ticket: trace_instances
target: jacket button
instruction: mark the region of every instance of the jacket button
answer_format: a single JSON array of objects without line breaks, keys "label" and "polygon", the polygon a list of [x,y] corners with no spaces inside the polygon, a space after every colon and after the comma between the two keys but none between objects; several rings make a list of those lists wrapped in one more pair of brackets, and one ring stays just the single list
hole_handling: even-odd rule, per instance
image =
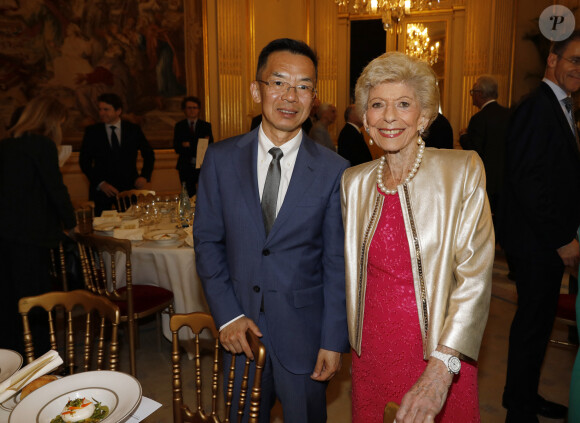
[{"label": "jacket button", "polygon": [[264,257],[265,256],[268,256],[270,253],[269,249],[264,249],[262,253]]},{"label": "jacket button", "polygon": [[254,292],[258,293],[259,291],[260,293],[260,287],[256,285],[254,286],[253,287]]}]

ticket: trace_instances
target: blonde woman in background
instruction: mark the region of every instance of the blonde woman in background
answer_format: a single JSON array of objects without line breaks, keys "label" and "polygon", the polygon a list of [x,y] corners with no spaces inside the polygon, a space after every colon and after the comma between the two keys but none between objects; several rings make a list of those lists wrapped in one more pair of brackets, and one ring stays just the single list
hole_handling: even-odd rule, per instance
[{"label": "blonde woman in background", "polygon": [[[0,276],[2,291],[0,298],[0,318],[3,330],[0,347],[23,352],[22,327],[21,318],[18,312],[18,300],[23,297],[45,293],[52,289],[49,275],[50,263],[50,249],[58,245],[64,235],[63,230],[74,230],[76,223],[74,210],[59,168],[57,147],[62,139],[61,124],[66,117],[66,108],[56,99],[45,95],[32,100],[24,109],[16,124],[9,131],[10,137],[0,141]],[[43,330],[43,319],[36,313],[30,313],[36,357],[51,348],[48,341],[48,330]]]}]

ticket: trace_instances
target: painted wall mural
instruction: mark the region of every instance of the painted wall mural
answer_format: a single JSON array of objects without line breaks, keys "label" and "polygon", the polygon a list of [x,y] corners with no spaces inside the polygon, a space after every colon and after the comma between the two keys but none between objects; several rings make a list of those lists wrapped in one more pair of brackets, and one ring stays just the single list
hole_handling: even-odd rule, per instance
[{"label": "painted wall mural", "polygon": [[[38,94],[49,94],[58,97],[70,110],[69,117],[64,127],[66,142],[78,147],[85,126],[99,120],[96,99],[103,92],[114,92],[124,100],[124,118],[142,125],[145,132],[156,147],[162,147],[171,136],[174,121],[182,116],[178,104],[186,92],[183,0],[0,0],[0,119],[4,132],[13,110]],[[195,36],[194,44],[202,45],[200,30]]]}]

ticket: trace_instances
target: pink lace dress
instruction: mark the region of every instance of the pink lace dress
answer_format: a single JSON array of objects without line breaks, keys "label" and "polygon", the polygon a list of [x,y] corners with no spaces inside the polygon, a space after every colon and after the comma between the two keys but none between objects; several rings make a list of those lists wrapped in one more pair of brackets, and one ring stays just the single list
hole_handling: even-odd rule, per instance
[{"label": "pink lace dress", "polygon": [[[423,358],[422,341],[415,295],[409,248],[398,195],[387,195],[377,229],[371,243],[369,253],[361,354],[360,358],[353,350],[352,359],[352,405],[353,423],[382,423],[384,407],[389,400],[400,404],[404,395],[419,378],[428,363]],[[445,406],[436,418],[435,422],[466,423],[480,422],[477,382],[477,366],[462,361],[462,370],[451,386]]]}]

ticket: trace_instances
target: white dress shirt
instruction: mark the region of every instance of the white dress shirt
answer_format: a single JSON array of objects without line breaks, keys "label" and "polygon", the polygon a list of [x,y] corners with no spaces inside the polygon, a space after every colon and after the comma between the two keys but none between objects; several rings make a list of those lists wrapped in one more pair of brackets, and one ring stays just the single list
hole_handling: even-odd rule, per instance
[{"label": "white dress shirt", "polygon": [[[298,152],[302,139],[302,129],[296,136],[279,147],[283,151],[283,156],[280,160],[281,170],[281,176],[277,199],[276,216],[281,208],[290,183]],[[259,197],[262,198],[263,191],[268,169],[273,157],[269,152],[270,149],[277,146],[267,137],[260,124],[258,137],[257,174],[257,180],[259,191]],[[222,325],[219,329],[220,331],[233,322],[244,316],[244,313],[238,316]]]},{"label": "white dress shirt", "polygon": [[573,133],[576,134],[574,118],[571,112],[568,112],[563,101],[565,98],[569,97],[568,93],[567,93],[559,86],[552,81],[544,77],[542,81],[546,83],[552,90],[556,96],[564,113],[567,118]]}]

